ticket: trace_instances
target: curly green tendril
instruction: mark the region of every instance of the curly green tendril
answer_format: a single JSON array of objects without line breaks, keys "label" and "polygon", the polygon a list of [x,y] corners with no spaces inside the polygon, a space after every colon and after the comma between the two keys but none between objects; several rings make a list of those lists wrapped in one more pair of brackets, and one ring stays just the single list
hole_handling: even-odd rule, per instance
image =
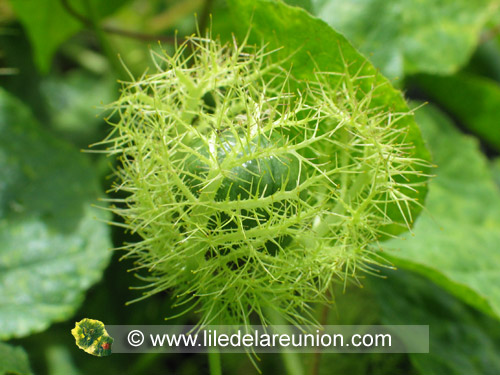
[{"label": "curly green tendril", "polygon": [[[118,120],[109,136],[103,141],[109,154],[120,157],[115,190],[128,193],[124,200],[115,199],[114,212],[123,217],[127,228],[143,240],[123,246],[137,262],[136,270],[146,284],[142,298],[167,290],[175,296],[175,305],[194,310],[201,315],[200,323],[250,324],[253,315],[266,322],[265,309],[273,309],[296,324],[313,321],[311,303],[327,301],[332,280],[355,279],[358,270],[369,271],[378,258],[374,243],[387,236],[385,228],[396,225],[408,227],[412,221],[410,207],[414,205],[412,175],[419,175],[424,161],[411,157],[413,146],[405,141],[408,129],[399,122],[409,113],[391,113],[371,106],[372,91],[360,93],[360,82],[368,77],[341,72],[317,73],[311,82],[299,81],[272,59],[274,52],[234,42],[226,44],[207,38],[193,37],[177,48],[175,54],[152,53],[158,71],[124,85],[121,96],[111,107]],[[335,85],[329,78],[336,75]]]}]

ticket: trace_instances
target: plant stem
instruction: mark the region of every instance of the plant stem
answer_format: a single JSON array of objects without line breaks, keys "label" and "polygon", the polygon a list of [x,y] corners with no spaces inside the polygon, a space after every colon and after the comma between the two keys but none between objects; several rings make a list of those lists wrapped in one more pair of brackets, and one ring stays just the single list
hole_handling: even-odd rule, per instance
[{"label": "plant stem", "polygon": [[[310,375],[318,375],[320,370],[321,354],[322,354],[320,350],[319,350],[314,353],[313,362]],[[328,318],[330,310],[330,306],[326,304],[322,307],[320,319],[320,323],[323,327],[327,325],[328,323]],[[327,299],[331,299],[331,290],[327,289],[326,295]]]},{"label": "plant stem", "polygon": [[[143,33],[131,30],[122,29],[118,28],[108,25],[104,25],[100,27],[104,32],[144,41],[160,41],[169,43],[174,45],[176,38],[173,36],[167,35],[151,34]],[[87,27],[93,27],[93,22],[89,19],[76,11],[69,5],[68,0],[61,0],[61,3],[65,10],[73,17],[78,20]]]},{"label": "plant stem", "polygon": [[280,353],[284,363],[286,371],[288,375],[302,375],[304,374],[301,361],[297,353],[292,352],[286,353],[282,352]]},{"label": "plant stem", "polygon": [[83,0],[84,6],[85,4],[87,14],[91,23],[91,26],[96,34],[97,37],[103,51],[108,58],[110,64],[113,70],[117,76],[122,77],[126,76],[125,71],[118,59],[117,54],[113,50],[105,34],[99,24],[95,10],[90,0]]},{"label": "plant stem", "polygon": [[222,375],[221,357],[220,354],[219,350],[216,348],[209,348],[208,355],[209,367],[210,375]]},{"label": "plant stem", "polygon": [[[300,359],[298,353],[292,352],[286,352],[281,351],[280,354],[282,358],[285,368],[287,375],[304,375],[304,372],[301,360]],[[266,314],[272,325],[278,325],[283,326],[288,324],[281,315],[268,307],[264,309]]]}]

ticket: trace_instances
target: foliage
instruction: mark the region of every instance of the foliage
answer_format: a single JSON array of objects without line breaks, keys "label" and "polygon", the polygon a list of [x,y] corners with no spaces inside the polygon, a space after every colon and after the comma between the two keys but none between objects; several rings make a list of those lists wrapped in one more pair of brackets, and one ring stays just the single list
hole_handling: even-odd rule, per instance
[{"label": "foliage", "polygon": [[[500,225],[500,193],[492,178],[491,171],[486,159],[479,151],[475,140],[465,136],[455,129],[449,119],[434,108],[429,106],[418,112],[417,119],[433,153],[433,160],[439,167],[435,170],[436,176],[430,184],[426,205],[426,210],[419,219],[414,228],[412,237],[405,236],[388,242],[385,247],[394,258],[395,264],[421,273],[465,301],[489,314],[500,317],[500,301],[498,291],[490,286],[497,284],[499,280],[500,253],[497,245],[500,240],[500,233],[497,229]],[[453,248],[453,253],[441,252],[439,248]]]},{"label": "foliage", "polygon": [[44,0],[43,4],[35,0],[12,0],[11,5],[29,34],[33,44],[35,61],[39,68],[43,72],[48,72],[50,67],[53,55],[60,44],[65,41],[84,26],[84,22],[73,15],[70,10],[77,14],[92,17],[100,19],[111,13],[124,4],[127,0],[114,0],[102,2],[96,0],[88,1],[64,0],[66,1],[54,0]]},{"label": "foliage", "polygon": [[[430,326],[430,354],[262,355],[257,367],[264,373],[445,374],[499,374],[500,264],[500,175],[498,107],[500,96],[499,0],[458,1],[304,0],[112,0],[0,0],[0,340],[0,374],[174,373],[203,374],[209,366],[205,355],[157,355],[92,357],[78,349],[70,332],[83,318],[96,318],[107,324],[161,324],[166,316],[178,324],[262,320],[277,319],[270,309],[286,315],[290,321],[316,320],[330,324],[422,324]],[[221,355],[224,373],[257,373],[246,355]],[[112,247],[128,250],[129,256],[119,262],[119,254],[110,261]],[[128,289],[145,284],[153,286],[143,295]],[[150,297],[125,308],[125,301]],[[88,146],[105,139],[97,148]]]},{"label": "foliage", "polygon": [[0,372],[2,375],[7,374],[14,374],[25,375],[32,374],[29,364],[27,355],[23,349],[19,347],[14,347],[10,345],[0,342],[0,353],[2,360],[0,363]]},{"label": "foliage", "polygon": [[[453,297],[428,280],[411,273],[403,271],[390,272],[390,277],[395,283],[389,287],[385,280],[373,280],[370,286],[374,290],[381,312],[381,321],[385,324],[422,324],[429,325],[430,335],[430,354],[411,354],[411,361],[419,373],[431,375],[448,374],[495,374],[500,365],[497,354],[500,343],[497,328],[498,320],[487,317]],[[467,336],[466,340],[458,339]]]},{"label": "foliage", "polygon": [[[478,43],[480,33],[493,12],[497,11],[500,4],[497,0],[474,1],[462,0],[449,0],[443,1],[429,0],[421,1],[403,0],[399,1],[367,0],[352,2],[333,0],[313,0],[313,12],[330,25],[344,34],[356,45],[388,76],[394,78],[401,78],[406,74],[424,73],[439,74],[452,74],[467,62]],[[378,22],[372,22],[375,14]]]},{"label": "foliage", "polygon": [[0,307],[0,338],[20,337],[46,329],[50,323],[70,318],[83,299],[82,292],[99,279],[110,258],[109,230],[104,223],[95,220],[96,215],[103,220],[108,216],[90,206],[98,196],[97,176],[86,158],[75,150],[73,146],[55,138],[42,129],[25,106],[2,90],[0,94],[0,128],[2,135],[0,142],[1,192],[0,207],[0,240],[2,245],[0,255],[1,274]]},{"label": "foliage", "polygon": [[[454,114],[460,118],[462,125],[475,134],[480,137],[492,147],[500,152],[500,127],[493,126],[499,117],[499,107],[500,89],[495,82],[485,77],[464,73],[442,77],[419,75],[414,78],[414,83],[427,92],[429,96],[435,100],[444,109]],[[450,92],[454,92],[454,95],[449,95]]]}]

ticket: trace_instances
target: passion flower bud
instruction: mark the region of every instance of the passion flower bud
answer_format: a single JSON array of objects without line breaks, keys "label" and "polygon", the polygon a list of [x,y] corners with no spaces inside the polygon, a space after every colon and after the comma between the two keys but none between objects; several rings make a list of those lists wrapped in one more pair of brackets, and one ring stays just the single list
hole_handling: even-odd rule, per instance
[{"label": "passion flower bud", "polygon": [[[142,241],[124,246],[137,261],[137,269],[149,286],[145,296],[169,290],[187,310],[198,306],[202,324],[213,322],[248,324],[253,313],[265,322],[264,307],[276,310],[295,322],[306,323],[309,302],[326,301],[326,291],[336,277],[355,276],[354,271],[375,262],[370,247],[389,225],[404,225],[414,200],[409,192],[415,189],[415,183],[405,185],[408,176],[420,173],[414,168],[422,163],[411,155],[411,147],[404,143],[406,129],[398,124],[397,118],[408,114],[395,115],[371,109],[369,92],[361,102],[352,90],[359,82],[345,73],[342,83],[333,87],[320,73],[315,81],[306,83],[296,80],[277,63],[270,60],[268,52],[236,43],[224,45],[208,38],[192,38],[171,57],[166,54],[156,55],[157,72],[130,83],[124,83],[121,98],[110,106],[120,119],[105,142],[109,154],[119,155],[116,189],[129,195],[114,211],[123,217],[128,228],[142,237]],[[392,220],[394,207],[398,208],[399,219]],[[184,58],[187,46],[193,47],[193,53]]]}]

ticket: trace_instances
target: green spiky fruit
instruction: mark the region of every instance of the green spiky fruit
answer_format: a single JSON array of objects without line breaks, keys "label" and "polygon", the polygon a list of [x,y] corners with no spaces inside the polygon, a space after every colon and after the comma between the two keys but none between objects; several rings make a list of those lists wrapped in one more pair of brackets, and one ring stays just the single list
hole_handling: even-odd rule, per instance
[{"label": "green spiky fruit", "polygon": [[[404,142],[409,130],[402,119],[409,114],[385,112],[371,104],[372,93],[357,92],[364,77],[351,76],[346,68],[334,85],[327,75],[317,74],[316,80],[305,83],[294,78],[262,50],[234,43],[226,45],[208,38],[192,38],[171,57],[166,54],[156,55],[159,71],[123,86],[122,96],[111,107],[119,119],[110,135],[104,142],[110,155],[119,155],[116,190],[127,193],[125,200],[116,200],[115,213],[123,217],[126,226],[144,240],[124,246],[149,286],[143,297],[167,290],[174,295],[178,305],[196,309],[203,324],[218,321],[227,324],[248,324],[253,314],[264,320],[263,308],[273,309],[298,322],[308,321],[308,303],[326,300],[326,291],[334,279],[350,276],[376,262],[370,244],[377,242],[388,227],[408,227],[415,202],[415,193],[424,180],[420,169],[424,162],[413,156],[412,145]],[[183,57],[188,45],[195,50],[187,57]]]},{"label": "green spiky fruit", "polygon": [[[245,201],[259,197],[263,198],[272,196],[280,191],[289,191],[299,188],[302,181],[299,175],[300,164],[298,158],[285,152],[276,154],[273,149],[285,146],[285,134],[279,133],[272,133],[271,137],[262,134],[250,139],[243,134],[234,134],[230,132],[223,133],[217,138],[221,143],[216,146],[217,150],[216,155],[211,155],[209,147],[198,139],[198,146],[193,146],[194,150],[207,158],[214,157],[219,165],[223,163],[228,155],[235,157],[236,161],[235,166],[231,168],[223,179],[214,197],[217,202],[232,201],[230,202]],[[214,212],[208,223],[208,228],[215,229],[222,226],[226,230],[238,230],[239,225],[244,230],[263,225],[269,220],[271,214],[264,209],[248,210],[242,208],[238,219],[228,215],[224,210]],[[210,167],[192,154],[185,163],[186,171],[182,176],[186,184],[197,197],[202,193]],[[263,248],[273,254],[281,248],[291,242],[291,236],[279,236],[266,242]],[[286,210],[286,206],[280,201],[273,203],[272,211]],[[294,212],[290,212],[288,216],[293,216]],[[248,158],[252,154],[256,158]]]},{"label": "green spiky fruit", "polygon": [[[267,197],[272,195],[281,190],[289,191],[300,184],[298,172],[300,163],[297,158],[290,154],[285,153],[278,155],[271,151],[277,147],[284,147],[286,135],[273,133],[271,137],[262,134],[250,140],[243,135],[228,133],[221,134],[217,139],[222,143],[217,146],[217,155],[213,155],[219,164],[223,162],[228,154],[235,155],[241,162],[232,168],[222,182],[215,197],[217,201],[229,200],[234,201],[245,199],[256,196]],[[187,182],[195,194],[199,194],[209,171],[209,166],[191,154],[191,159],[186,164],[187,169],[186,174],[192,180]],[[208,145],[202,144],[199,139],[200,146],[192,148],[206,157],[211,157]],[[247,156],[256,154],[257,150],[264,155],[250,160]]]}]

